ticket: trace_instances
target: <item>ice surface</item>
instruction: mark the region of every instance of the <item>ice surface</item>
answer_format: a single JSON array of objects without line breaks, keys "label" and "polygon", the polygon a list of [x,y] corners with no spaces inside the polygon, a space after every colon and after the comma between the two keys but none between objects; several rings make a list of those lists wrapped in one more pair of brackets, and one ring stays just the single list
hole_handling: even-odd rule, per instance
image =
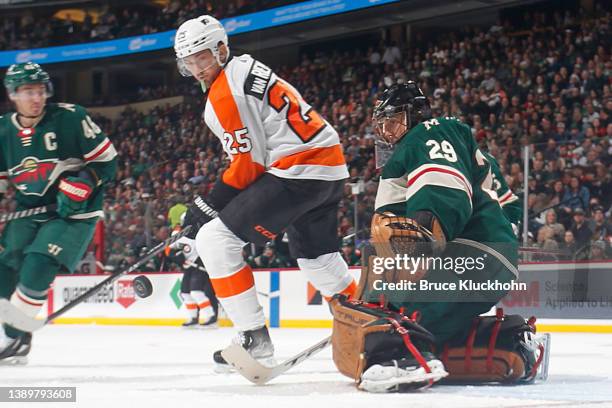
[{"label": "ice surface", "polygon": [[[29,366],[0,366],[0,386],[77,386],[77,407],[177,408],[181,407],[236,408],[275,407],[343,408],[434,407],[452,408],[463,407],[612,407],[612,334],[553,334],[549,381],[543,384],[520,386],[436,386],[426,391],[409,394],[372,395],[356,390],[350,380],[337,373],[331,359],[331,350],[327,349],[265,386],[255,386],[236,374],[213,374],[211,356],[213,351],[228,344],[234,333],[233,329],[201,330],[166,327],[55,325],[44,328],[35,334]],[[315,343],[330,333],[325,329],[271,329],[279,360],[288,357]],[[76,405],[45,403],[45,407],[67,407]],[[24,407],[28,404],[20,403],[13,406]],[[0,408],[10,404],[0,402]]]}]

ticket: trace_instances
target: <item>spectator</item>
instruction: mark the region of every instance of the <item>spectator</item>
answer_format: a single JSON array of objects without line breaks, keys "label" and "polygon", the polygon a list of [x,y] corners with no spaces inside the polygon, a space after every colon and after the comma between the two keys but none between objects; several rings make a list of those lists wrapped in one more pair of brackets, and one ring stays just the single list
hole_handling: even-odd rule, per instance
[{"label": "spectator", "polygon": [[573,213],[573,223],[570,229],[575,239],[578,249],[581,249],[587,246],[590,242],[593,232],[585,221],[585,211],[581,208],[576,208]]},{"label": "spectator", "polygon": [[361,257],[360,251],[355,249],[355,247],[353,243],[347,240],[343,243],[341,252],[342,256],[349,266],[360,265]]},{"label": "spectator", "polygon": [[575,177],[571,177],[570,184],[565,193],[562,201],[566,203],[565,205],[575,211],[575,210],[580,208],[584,211],[588,206],[589,201],[590,197],[590,193],[586,187],[581,185],[578,177],[573,176]]},{"label": "spectator", "polygon": [[560,243],[563,239],[565,231],[565,227],[561,224],[557,222],[557,215],[555,210],[551,209],[546,212],[545,225],[539,230],[546,230],[545,236]]},{"label": "spectator", "polygon": [[578,246],[575,240],[573,232],[571,230],[567,230],[564,235],[564,241],[560,244],[559,248],[562,253],[561,257],[566,260],[573,260],[578,249]]},{"label": "spectator", "polygon": [[285,268],[291,266],[287,259],[282,255],[277,254],[275,246],[271,243],[266,245],[264,250],[262,254],[253,258],[251,262],[252,266],[256,268]]},{"label": "spectator", "polygon": [[593,232],[592,240],[597,241],[601,241],[605,242],[612,239],[612,225],[610,222],[606,221],[603,207],[599,206],[596,206],[593,211],[593,219],[589,222],[589,227]]}]

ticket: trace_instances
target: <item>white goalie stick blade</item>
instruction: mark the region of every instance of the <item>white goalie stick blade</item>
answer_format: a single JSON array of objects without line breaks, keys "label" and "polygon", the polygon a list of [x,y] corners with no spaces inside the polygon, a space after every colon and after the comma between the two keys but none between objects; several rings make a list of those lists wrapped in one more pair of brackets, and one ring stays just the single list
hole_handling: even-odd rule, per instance
[{"label": "white goalie stick blade", "polygon": [[27,332],[32,332],[37,330],[44,326],[46,322],[44,319],[38,319],[28,316],[16,307],[7,299],[0,299],[0,322],[5,323],[20,330]]},{"label": "white goalie stick blade", "polygon": [[321,351],[331,344],[331,337],[327,337],[318,343],[303,351],[282,363],[275,366],[268,367],[260,363],[255,359],[242,347],[238,344],[231,345],[222,351],[222,357],[238,371],[245,378],[255,384],[262,385],[277,377],[307,359]]}]

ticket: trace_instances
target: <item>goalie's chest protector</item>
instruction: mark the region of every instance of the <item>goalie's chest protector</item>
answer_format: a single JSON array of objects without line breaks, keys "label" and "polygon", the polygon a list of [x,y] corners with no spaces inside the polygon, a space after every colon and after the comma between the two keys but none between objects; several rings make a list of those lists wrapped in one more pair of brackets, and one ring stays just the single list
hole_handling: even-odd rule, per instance
[{"label": "goalie's chest protector", "polygon": [[380,180],[375,205],[377,212],[391,211],[396,214],[411,217],[416,211],[426,210],[434,213],[442,225],[449,240],[459,237],[471,239],[481,242],[510,242],[515,240],[510,224],[505,218],[498,202],[490,169],[490,164],[478,148],[469,128],[453,117],[439,117],[421,123],[413,128],[396,146],[395,150],[383,169]]}]

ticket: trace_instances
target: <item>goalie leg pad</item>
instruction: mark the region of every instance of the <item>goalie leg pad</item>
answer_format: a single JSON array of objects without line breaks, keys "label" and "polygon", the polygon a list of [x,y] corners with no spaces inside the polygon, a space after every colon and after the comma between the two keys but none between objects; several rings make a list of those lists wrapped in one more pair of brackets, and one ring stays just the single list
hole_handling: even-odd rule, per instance
[{"label": "goalie leg pad", "polygon": [[504,315],[501,307],[495,316],[488,316],[475,318],[467,338],[445,344],[439,355],[450,375],[444,381],[448,383],[486,383],[490,382],[511,383],[529,383],[538,379],[545,380],[547,376],[549,348],[549,335],[539,336],[535,334],[535,317],[527,321],[519,315]]},{"label": "goalie leg pad", "polygon": [[[343,374],[355,380],[358,385],[365,381],[365,386],[360,388],[376,392],[383,390],[387,391],[401,383],[419,383],[419,385],[429,385],[446,375],[442,365],[430,351],[434,343],[434,336],[412,319],[400,313],[382,307],[378,305],[349,299],[342,295],[335,295],[330,303],[334,316],[334,322],[332,336],[333,358],[337,368]],[[423,375],[415,376],[406,374],[421,370]],[[400,367],[403,371],[399,372]]]}]

